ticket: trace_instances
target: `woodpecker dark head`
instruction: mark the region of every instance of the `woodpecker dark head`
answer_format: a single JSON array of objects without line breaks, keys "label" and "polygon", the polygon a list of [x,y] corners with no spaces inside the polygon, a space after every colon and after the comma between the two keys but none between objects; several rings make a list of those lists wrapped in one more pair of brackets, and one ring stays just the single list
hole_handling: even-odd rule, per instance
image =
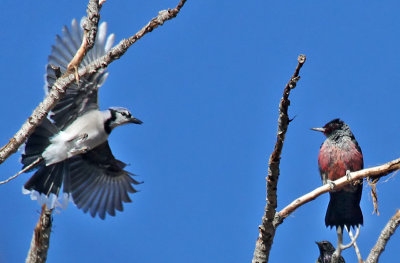
[{"label": "woodpecker dark head", "polygon": [[142,121],[132,116],[129,110],[125,108],[119,107],[113,107],[108,109],[108,113],[109,113],[106,119],[105,118],[105,122],[104,126],[107,133],[111,133],[112,129],[119,126],[129,123],[140,124],[142,124]]},{"label": "woodpecker dark head", "polygon": [[325,136],[329,138],[329,137],[348,136],[353,138],[354,137],[348,125],[338,118],[331,121],[324,125],[324,127],[320,128],[311,128],[311,130],[322,132]]}]

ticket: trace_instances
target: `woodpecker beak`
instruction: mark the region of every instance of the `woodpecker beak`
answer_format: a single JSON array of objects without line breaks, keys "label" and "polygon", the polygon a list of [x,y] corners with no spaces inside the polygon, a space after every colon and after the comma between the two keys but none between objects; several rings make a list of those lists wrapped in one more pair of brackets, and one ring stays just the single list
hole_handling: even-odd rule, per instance
[{"label": "woodpecker beak", "polygon": [[131,123],[137,124],[141,124],[144,123],[140,120],[134,117],[131,117],[129,121]]},{"label": "woodpecker beak", "polygon": [[310,128],[311,130],[318,131],[324,133],[325,132],[325,128]]}]

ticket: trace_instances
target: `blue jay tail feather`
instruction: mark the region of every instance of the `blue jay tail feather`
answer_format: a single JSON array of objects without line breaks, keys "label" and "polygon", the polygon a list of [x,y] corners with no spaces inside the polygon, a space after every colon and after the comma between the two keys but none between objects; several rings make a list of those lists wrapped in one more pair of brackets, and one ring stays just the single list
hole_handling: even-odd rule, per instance
[{"label": "blue jay tail feather", "polygon": [[[59,130],[48,118],[44,118],[41,124],[37,127],[32,135],[28,139],[25,145],[25,149],[22,155],[21,164],[22,162],[24,168],[28,166],[42,156],[43,151],[50,145],[50,138],[55,134],[59,132]],[[44,159],[37,164],[30,168],[27,172],[31,171],[43,165],[44,165]]]},{"label": "blue jay tail feather", "polygon": [[34,190],[38,192],[47,196],[50,196],[50,194],[55,194],[57,197],[59,194],[64,177],[67,177],[68,170],[66,168],[65,161],[47,166],[43,165],[39,168],[31,178],[25,183],[24,188],[28,190]]},{"label": "blue jay tail feather", "polygon": [[[29,172],[37,168],[37,170],[34,175],[25,183],[24,188],[28,190],[34,190],[47,196],[53,193],[58,196],[60,191],[64,175],[65,167],[65,163],[63,162],[58,163],[48,166],[45,165],[45,161],[42,157],[42,160],[25,172]],[[36,128],[34,132],[28,139],[25,145],[25,151],[22,155],[22,159],[23,169],[43,156],[41,155],[50,144],[50,138],[55,134],[59,132],[59,130],[49,119],[45,118],[40,125]]]}]

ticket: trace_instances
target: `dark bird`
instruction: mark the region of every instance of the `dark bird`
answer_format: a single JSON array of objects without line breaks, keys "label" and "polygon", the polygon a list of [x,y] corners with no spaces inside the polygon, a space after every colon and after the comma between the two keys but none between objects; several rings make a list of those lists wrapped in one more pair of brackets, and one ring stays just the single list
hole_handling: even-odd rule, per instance
[{"label": "dark bird", "polygon": [[[319,241],[321,242],[316,242],[316,243],[318,246],[320,253],[320,255],[316,262],[317,263],[331,263],[331,259],[334,252],[335,252],[335,248],[334,247],[329,241]],[[345,263],[345,261],[343,257],[341,256],[339,256],[338,263]]]},{"label": "dark bird", "polygon": [[[90,211],[92,217],[98,216],[104,220],[106,213],[115,217],[115,210],[123,211],[123,202],[132,202],[128,194],[136,192],[132,185],[140,183],[132,178],[133,174],[123,169],[127,165],[113,156],[108,141],[108,137],[114,128],[129,123],[141,124],[142,122],[131,115],[128,109],[117,107],[113,107],[103,111],[99,111],[98,98],[98,90],[109,74],[104,68],[94,73],[81,77],[78,86],[75,82],[67,88],[65,95],[55,106],[50,114],[50,118],[45,118],[31,136],[27,139],[21,161],[24,168],[30,165],[35,164],[29,171],[36,170],[35,174],[24,184],[24,193],[30,193],[32,199],[38,199],[41,203],[45,203],[50,208],[54,207],[62,187],[64,202],[71,197],[76,206],[86,212]],[[56,41],[48,60],[45,91],[49,90],[57,79],[55,70],[53,66],[59,67],[63,74],[66,70],[69,62],[74,56],[82,41],[83,31],[76,20],[72,20],[71,29],[63,27],[63,36],[57,36]],[[114,41],[114,34],[106,38],[107,28],[106,24],[102,23],[99,27],[94,47],[86,55],[80,66],[83,67],[105,54],[111,48]],[[131,140],[127,137],[122,140]]]},{"label": "dark bird", "polygon": [[[320,174],[324,185],[347,175],[347,170],[351,172],[363,169],[363,157],[361,149],[352,132],[349,126],[339,119],[334,119],[328,123],[322,128],[312,128],[312,130],[323,132],[327,138],[321,146],[318,159]],[[325,225],[332,227],[334,226],[339,227],[343,230],[343,225],[348,228],[363,225],[363,215],[360,207],[360,203],[362,192],[362,180],[358,180],[340,189],[336,190],[335,189],[330,192],[330,199],[325,218]]]}]

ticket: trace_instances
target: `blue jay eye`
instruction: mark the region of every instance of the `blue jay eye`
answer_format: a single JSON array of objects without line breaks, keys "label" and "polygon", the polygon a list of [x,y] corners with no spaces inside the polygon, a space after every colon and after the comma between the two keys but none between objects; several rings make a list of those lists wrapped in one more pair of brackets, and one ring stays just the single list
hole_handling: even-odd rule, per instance
[{"label": "blue jay eye", "polygon": [[130,112],[121,112],[121,114],[125,117],[126,117],[130,118],[131,116]]}]

